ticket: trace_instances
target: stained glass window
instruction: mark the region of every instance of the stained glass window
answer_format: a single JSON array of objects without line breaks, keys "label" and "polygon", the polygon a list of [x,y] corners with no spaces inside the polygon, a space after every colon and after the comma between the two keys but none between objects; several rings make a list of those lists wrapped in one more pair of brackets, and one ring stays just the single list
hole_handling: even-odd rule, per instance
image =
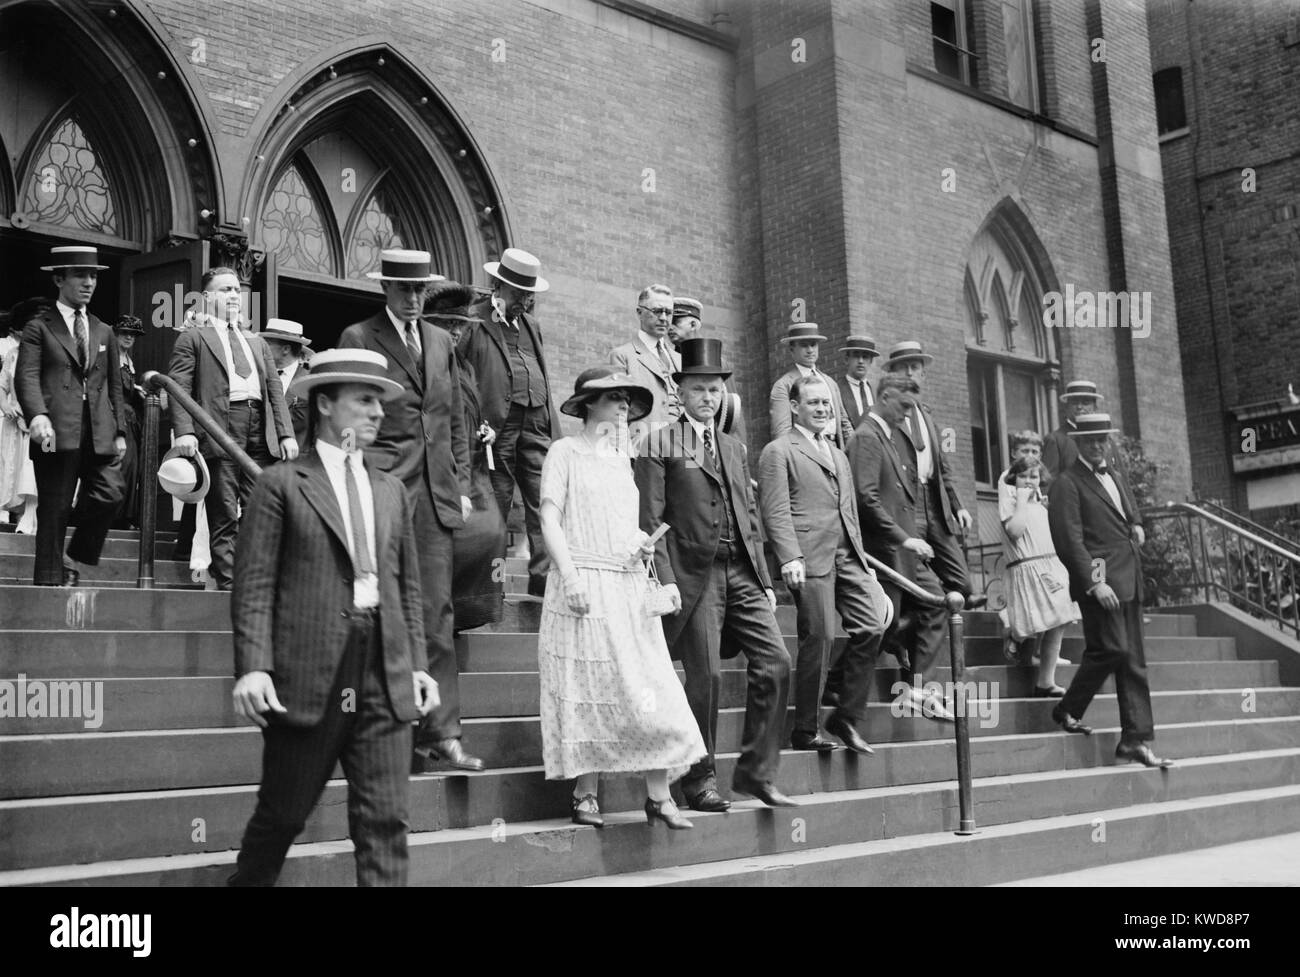
[{"label": "stained glass window", "polygon": [[113,198],[103,166],[80,125],[71,117],[61,123],[38,155],[31,173],[24,208],[36,221],[111,234],[117,234],[116,212]]},{"label": "stained glass window", "polygon": [[385,249],[406,247],[398,230],[399,222],[385,202],[381,191],[376,191],[369,199],[358,221],[348,253],[348,278],[364,278],[367,272],[378,270],[380,263],[380,252]]},{"label": "stained glass window", "polygon": [[262,236],[266,248],[277,255],[278,268],[299,270],[330,275],[334,273],[326,232],[321,217],[321,209],[307,184],[294,166],[290,165],[281,176],[269,199],[262,216]]}]

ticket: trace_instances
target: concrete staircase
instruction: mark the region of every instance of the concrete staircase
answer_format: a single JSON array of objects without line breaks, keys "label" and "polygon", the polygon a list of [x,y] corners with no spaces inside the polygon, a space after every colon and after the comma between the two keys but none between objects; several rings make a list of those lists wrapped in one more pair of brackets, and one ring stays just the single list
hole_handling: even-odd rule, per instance
[{"label": "concrete staircase", "polygon": [[[1170,772],[1113,764],[1118,722],[1114,694],[1100,696],[1087,717],[1098,733],[1090,738],[1062,735],[1050,720],[1051,701],[1031,698],[1031,670],[1004,665],[994,614],[968,614],[968,681],[987,683],[986,723],[971,719],[977,835],[958,838],[952,728],[890,714],[888,693],[898,673],[882,666],[865,734],[878,749],[875,758],[785,752],[777,783],[803,806],[774,811],[746,798],[725,815],[691,814],[696,830],[672,833],[644,822],[640,784],[614,780],[601,787],[606,829],[575,828],[567,819],[570,784],[545,782],[540,766],[535,603],[509,599],[502,624],[458,638],[467,744],[489,764],[483,774],[412,777],[412,883],[435,885],[599,884],[603,885],[982,884],[1007,881],[1292,831],[1300,818],[1300,689],[1279,686],[1276,661],[1238,661],[1233,640],[1198,635],[1192,616],[1151,615],[1147,645],[1160,751],[1180,761]],[[102,568],[75,590],[0,585],[0,680],[100,682],[102,710],[94,722],[81,715],[0,717],[0,885],[210,885],[224,881],[254,801],[260,770],[260,734],[233,718],[228,595],[192,590],[132,591],[136,541],[115,533]],[[337,771],[284,869],[285,884],[350,885],[355,877],[346,829],[345,785]],[[725,671],[719,736],[721,783],[729,784],[743,720],[744,672]],[[0,580],[30,579],[31,538],[0,532]],[[165,539],[159,545],[158,579],[187,583]],[[523,565],[511,559],[508,590],[523,590]],[[1065,656],[1078,661],[1083,642],[1076,633],[1065,641]],[[792,607],[778,611],[785,634],[794,633]]]}]

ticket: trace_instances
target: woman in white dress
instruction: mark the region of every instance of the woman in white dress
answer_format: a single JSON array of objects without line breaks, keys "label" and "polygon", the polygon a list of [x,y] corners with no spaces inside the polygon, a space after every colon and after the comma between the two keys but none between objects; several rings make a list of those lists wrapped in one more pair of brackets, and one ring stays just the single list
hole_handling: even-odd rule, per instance
[{"label": "woman in white dress", "polygon": [[0,327],[6,334],[0,335],[0,509],[5,512],[7,520],[17,520],[16,532],[34,535],[36,527],[36,489],[33,464],[30,458],[28,428],[16,394],[16,370],[19,344],[25,323],[48,306],[51,301],[37,298],[23,301],[16,305],[7,318],[7,324]]},{"label": "woman in white dress", "polygon": [[646,608],[647,572],[644,560],[653,555],[653,545],[639,527],[639,499],[627,450],[627,424],[648,414],[654,400],[650,391],[608,366],[583,371],[562,411],[585,420],[582,433],[553,443],[543,466],[540,515],[543,535],[552,560],[538,635],[543,755],[547,779],[574,779],[573,820],[579,824],[603,826],[597,799],[599,776],[643,776],[646,782],[646,820],[662,820],[672,829],[692,828],[670,798],[669,785],[707,752],[668,653],[660,622]]}]

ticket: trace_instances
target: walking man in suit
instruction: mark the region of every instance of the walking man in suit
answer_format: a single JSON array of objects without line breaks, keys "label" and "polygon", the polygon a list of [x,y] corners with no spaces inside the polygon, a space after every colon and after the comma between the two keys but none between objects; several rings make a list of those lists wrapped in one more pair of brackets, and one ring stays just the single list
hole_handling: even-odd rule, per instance
[{"label": "walking man in suit", "polygon": [[[702,338],[702,305],[697,299],[681,296],[673,296],[673,319],[668,332],[669,338],[679,356],[682,343],[690,338]],[[715,421],[716,429],[735,437],[747,451],[747,431],[739,394],[731,392],[724,382],[721,403]]]},{"label": "walking man in suit", "polygon": [[492,448],[496,464],[489,477],[502,519],[508,521],[516,485],[519,489],[529,547],[529,595],[542,597],[550,564],[542,537],[539,510],[542,463],[553,440],[561,436],[559,416],[552,401],[540,327],[531,310],[535,295],[549,289],[548,281],[540,276],[540,261],[525,250],[507,248],[498,262],[488,262],[483,268],[495,279],[490,300],[476,311],[482,322],[466,331],[459,344],[461,355],[474,369],[478,381],[482,419],[498,433]]},{"label": "walking man in suit", "polygon": [[[876,401],[851,439],[848,453],[866,552],[931,594],[943,596],[943,587],[928,563],[935,553],[915,518],[921,510],[915,473],[902,458],[896,432],[915,407],[919,393],[918,384],[902,374],[887,374],[878,383]],[[888,637],[904,647],[900,657],[901,676],[905,685],[895,701],[909,713],[918,708],[929,718],[950,722],[952,714],[937,696],[924,692],[926,675],[934,665],[944,644],[946,612],[943,606],[922,602],[887,579],[882,585],[893,606],[894,618]],[[839,676],[834,670],[828,680],[828,698],[834,699],[840,685]]]},{"label": "walking man in suit", "polygon": [[231,886],[274,885],[291,842],[300,832],[338,762],[348,779],[348,812],[358,885],[406,885],[408,864],[407,841],[411,723],[437,703],[437,686],[425,670],[420,586],[409,499],[401,481],[365,463],[363,449],[374,443],[384,411],[381,401],[401,396],[403,387],[387,379],[385,358],[366,350],[328,350],[319,355],[315,373],[297,378],[293,393],[308,399],[313,451],[270,469],[259,478],[248,508],[246,541],[238,548],[232,605],[237,681],[232,695],[237,713],[263,729],[263,771],[256,809],[246,828]]},{"label": "walking man in suit", "polygon": [[305,445],[306,425],[308,409],[307,398],[290,395],[290,388],[297,376],[309,373],[311,368],[304,358],[305,351],[311,346],[311,340],[305,336],[302,324],[284,319],[270,318],[261,334],[270,349],[285,398],[296,440],[300,446]]},{"label": "walking man in suit", "polygon": [[[1076,420],[1078,416],[1097,412],[1104,397],[1098,392],[1097,383],[1086,380],[1075,380],[1067,383],[1065,392],[1059,398],[1064,407],[1064,418],[1060,426],[1046,437],[1042,447],[1042,461],[1054,478],[1062,472],[1071,468],[1080,454],[1074,435],[1077,430]],[[1124,473],[1122,461],[1112,442],[1108,441],[1105,455],[1108,466]]]},{"label": "walking man in suit", "polygon": [[1171,767],[1172,761],[1156,756],[1148,744],[1155,736],[1143,641],[1143,593],[1141,555],[1144,533],[1136,502],[1123,475],[1106,464],[1108,436],[1116,432],[1107,413],[1077,414],[1072,434],[1077,440],[1078,458],[1055,479],[1049,494],[1049,518],[1054,548],[1069,572],[1071,596],[1078,602],[1083,618],[1085,650],[1074,679],[1051,715],[1066,732],[1091,735],[1092,730],[1080,720],[1107,677],[1114,675],[1122,734],[1115,755],[1121,761],[1137,761],[1149,767]]},{"label": "walking man in suit", "polygon": [[[37,489],[37,525],[33,582],[38,586],[76,586],[80,573],[69,561],[97,566],[106,536],[125,493],[121,463],[126,451],[125,416],[120,376],[120,353],[112,330],[86,308],[96,289],[99,270],[105,270],[94,247],[66,246],[51,248],[51,264],[40,268],[52,272],[58,295],[54,309],[36,314],[23,325],[15,372],[16,395],[29,429],[31,455]],[[75,514],[76,529],[64,555],[66,531],[78,480],[82,483]]]},{"label": "walking man in suit", "polygon": [[828,383],[832,398],[832,415],[827,421],[825,432],[835,446],[844,451],[853,431],[833,379],[817,369],[820,345],[830,338],[821,334],[816,323],[806,322],[791,324],[783,341],[788,347],[793,364],[790,370],[777,380],[771,388],[769,404],[771,434],[774,439],[792,429],[789,391],[795,380],[801,377],[820,376]]},{"label": "walking man in suit", "polygon": [[764,523],[785,583],[796,599],[799,647],[794,681],[795,715],[792,748],[829,753],[835,745],[819,734],[819,712],[838,611],[849,639],[841,658],[838,706],[825,728],[855,753],[870,754],[874,752],[856,728],[865,717],[874,668],[883,635],[892,617],[892,608],[863,552],[853,478],[847,457],[822,434],[831,413],[830,385],[820,377],[800,377],[790,388],[790,402],[795,417],[793,429],[770,442],[762,452],[759,468],[760,504]]},{"label": "walking man in suit", "polygon": [[642,290],[637,299],[638,331],[634,340],[611,350],[610,361],[619,372],[628,374],[633,382],[652,391],[655,402],[650,414],[628,427],[633,441],[640,441],[645,434],[663,427],[678,417],[682,410],[672,375],[680,368],[680,356],[674,348],[669,335],[669,327],[673,317],[674,303],[671,290],[663,284],[652,284]]},{"label": "walking man in suit", "polygon": [[730,805],[717,791],[715,761],[722,647],[743,650],[747,658],[747,698],[740,757],[733,777],[732,791],[749,794],[772,806],[796,806],[774,784],[787,706],[790,663],[774,614],[775,598],[759,538],[759,526],[745,454],[736,439],[717,431],[714,422],[727,372],[721,367],[721,341],[696,338],[683,343],[681,369],[672,377],[681,394],[684,413],[678,420],[650,434],[633,468],[640,496],[641,528],[651,535],[665,522],[670,528],[657,542],[655,562],[661,582],[679,595],[681,611],[663,618],[664,632],[672,657],[684,662],[686,694],[709,753],[683,777],[682,788],[689,806],[700,811],[725,811]]},{"label": "walking man in suit", "polygon": [[[964,554],[958,537],[973,525],[972,515],[961,504],[954,487],[948,458],[930,407],[918,399],[916,408],[910,411],[896,432],[903,458],[913,472],[919,488],[915,520],[921,535],[933,549],[932,566],[946,592],[956,591],[965,598],[967,609],[974,609],[986,603],[986,595],[972,596],[969,576]],[[925,367],[933,358],[915,341],[904,341],[893,345],[884,366],[885,371],[911,378],[919,387],[924,383]]]},{"label": "walking man in suit", "polygon": [[844,347],[840,351],[845,357],[845,374],[838,382],[842,402],[851,427],[855,431],[874,402],[874,393],[867,377],[871,363],[879,356],[875,340],[869,336],[849,336]]},{"label": "walking man in suit", "polygon": [[423,601],[423,621],[428,671],[438,686],[440,703],[426,716],[415,738],[416,768],[425,769],[424,760],[442,761],[459,770],[482,771],[483,761],[467,752],[462,744],[458,666],[454,647],[453,536],[472,512],[471,471],[454,344],[445,331],[421,319],[427,284],[446,279],[432,272],[429,252],[393,249],[381,252],[381,271],[366,273],[381,283],[386,301],[386,307],[370,318],[346,328],[339,339],[339,349],[367,349],[386,357],[386,377],[402,387],[402,394],[389,401],[377,436],[366,452],[367,463],[402,480],[410,498]]},{"label": "walking man in suit", "polygon": [[[185,329],[177,338],[168,368],[169,375],[193,398],[254,462],[265,468],[280,458],[291,460],[297,457],[298,447],[276,367],[267,344],[259,336],[244,331],[241,286],[233,269],[218,267],[209,270],[202,279],[205,309],[197,318],[198,328]],[[241,508],[246,507],[255,480],[203,430],[197,427],[191,415],[174,398],[170,408],[176,448],[188,458],[202,453],[213,476],[213,486],[204,499],[209,528],[211,559],[210,573],[219,590],[230,591]]]}]

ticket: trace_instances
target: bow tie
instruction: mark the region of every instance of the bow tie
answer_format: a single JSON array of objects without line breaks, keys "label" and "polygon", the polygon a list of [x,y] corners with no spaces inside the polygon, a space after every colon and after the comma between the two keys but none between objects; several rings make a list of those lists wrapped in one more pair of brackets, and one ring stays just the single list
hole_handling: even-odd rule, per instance
[{"label": "bow tie", "polygon": [[1094,472],[1099,476],[1108,474],[1109,470],[1107,464],[1103,462],[1094,467]]}]

